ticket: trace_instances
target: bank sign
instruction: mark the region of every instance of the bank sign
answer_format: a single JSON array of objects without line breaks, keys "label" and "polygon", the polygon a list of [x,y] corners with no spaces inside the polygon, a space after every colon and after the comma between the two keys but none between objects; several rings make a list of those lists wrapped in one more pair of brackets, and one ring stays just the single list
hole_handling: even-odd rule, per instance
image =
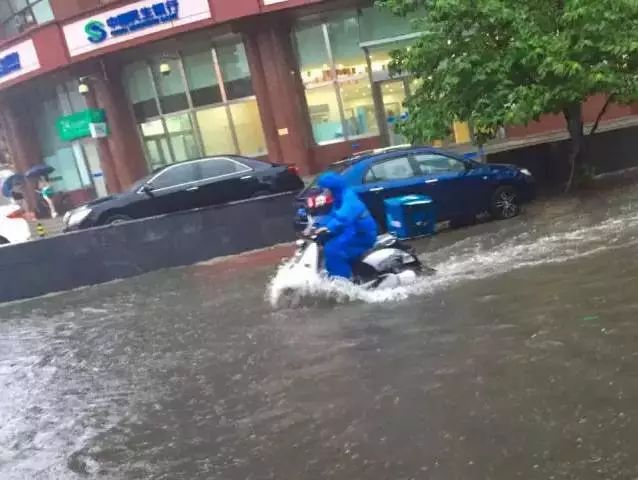
[{"label": "bank sign", "polygon": [[17,44],[4,50],[0,51],[0,84],[7,82],[28,73],[38,70],[40,67],[39,59],[34,44],[32,40],[28,40]]},{"label": "bank sign", "polygon": [[63,27],[64,36],[71,56],[83,55],[108,46],[136,39],[151,34],[167,30],[183,25],[211,18],[210,6],[208,0],[147,0],[137,2],[121,7],[106,11],[78,21],[68,24]]}]

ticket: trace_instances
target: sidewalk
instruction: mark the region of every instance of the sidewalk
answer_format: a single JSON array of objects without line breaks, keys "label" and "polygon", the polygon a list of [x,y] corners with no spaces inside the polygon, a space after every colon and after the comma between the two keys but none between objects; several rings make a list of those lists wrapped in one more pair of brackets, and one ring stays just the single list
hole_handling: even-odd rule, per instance
[{"label": "sidewalk", "polygon": [[45,219],[29,221],[29,225],[33,239],[37,239],[39,235],[37,231],[37,225],[40,224],[44,227],[45,237],[55,236],[63,232],[64,226],[62,216],[54,219]]}]

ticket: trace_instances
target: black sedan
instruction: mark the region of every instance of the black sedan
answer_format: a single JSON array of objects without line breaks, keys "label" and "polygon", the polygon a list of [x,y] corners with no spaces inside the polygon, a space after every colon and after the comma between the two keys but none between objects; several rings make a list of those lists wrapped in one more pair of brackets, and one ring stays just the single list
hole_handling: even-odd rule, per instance
[{"label": "black sedan", "polygon": [[210,206],[269,194],[300,190],[304,185],[295,166],[279,165],[238,156],[227,155],[194,160],[173,164],[162,168],[134,184],[129,190],[123,193],[98,199],[67,213],[64,218],[65,230],[69,231],[123,222],[131,220]]}]

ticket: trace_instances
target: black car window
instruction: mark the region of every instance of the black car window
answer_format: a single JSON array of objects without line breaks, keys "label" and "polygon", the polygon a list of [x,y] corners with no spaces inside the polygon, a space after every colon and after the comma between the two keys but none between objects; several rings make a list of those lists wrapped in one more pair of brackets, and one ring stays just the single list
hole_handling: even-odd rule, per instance
[{"label": "black car window", "polygon": [[201,176],[202,180],[210,179],[222,176],[249,171],[249,167],[235,161],[223,158],[216,158],[214,159],[205,160],[200,162]]},{"label": "black car window", "polygon": [[158,189],[167,188],[183,184],[194,182],[199,179],[199,171],[197,163],[187,163],[185,164],[177,165],[170,167],[165,170],[152,180],[152,185],[154,189]]},{"label": "black car window", "polygon": [[364,183],[369,183],[383,181],[400,180],[414,177],[415,173],[410,162],[408,157],[402,157],[404,156],[382,161],[371,166],[364,178]]},{"label": "black car window", "polygon": [[422,175],[434,175],[446,172],[461,172],[466,170],[465,163],[457,159],[436,153],[424,153],[414,155],[414,159],[419,168]]}]

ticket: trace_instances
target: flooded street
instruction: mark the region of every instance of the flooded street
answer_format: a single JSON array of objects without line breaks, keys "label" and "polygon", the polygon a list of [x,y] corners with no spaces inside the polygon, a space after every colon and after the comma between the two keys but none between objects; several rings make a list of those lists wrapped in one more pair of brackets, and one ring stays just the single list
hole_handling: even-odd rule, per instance
[{"label": "flooded street", "polygon": [[339,291],[339,302],[322,300],[296,309],[272,309],[267,299],[267,286],[276,266],[265,254],[253,266],[239,260],[198,265],[0,307],[0,480],[105,478],[110,480],[287,479],[390,480],[413,479],[638,479],[638,295],[638,194],[628,188],[579,198],[539,202],[518,220],[488,223],[443,234],[417,244],[424,260],[439,272],[413,288],[390,292]]}]

